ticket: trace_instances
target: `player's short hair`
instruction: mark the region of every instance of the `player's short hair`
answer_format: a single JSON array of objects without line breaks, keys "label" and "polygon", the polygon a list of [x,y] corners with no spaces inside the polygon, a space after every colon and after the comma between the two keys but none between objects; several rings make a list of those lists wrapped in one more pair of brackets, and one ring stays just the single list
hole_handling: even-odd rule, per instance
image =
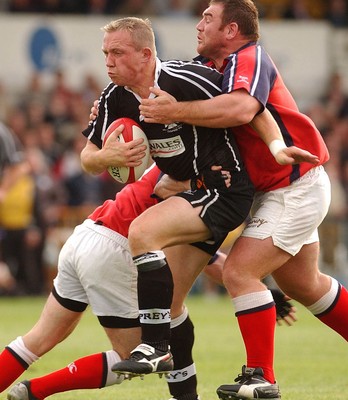
[{"label": "player's short hair", "polygon": [[149,19],[143,19],[135,17],[125,17],[110,22],[100,29],[105,32],[110,33],[112,32],[124,30],[129,32],[133,40],[134,46],[136,50],[140,50],[145,47],[149,47],[154,55],[156,55],[155,36]]},{"label": "player's short hair", "polygon": [[217,4],[221,4],[223,6],[222,21],[222,25],[223,27],[233,22],[237,23],[241,34],[248,38],[250,40],[258,40],[260,36],[259,29],[259,25],[258,10],[256,6],[252,0],[210,0],[209,5]]}]

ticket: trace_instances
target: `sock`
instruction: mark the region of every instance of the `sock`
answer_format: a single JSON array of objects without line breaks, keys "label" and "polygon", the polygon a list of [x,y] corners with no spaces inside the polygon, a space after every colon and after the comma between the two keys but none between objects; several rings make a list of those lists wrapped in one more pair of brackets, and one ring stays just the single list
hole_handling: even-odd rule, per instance
[{"label": "sock", "polygon": [[18,337],[5,348],[0,355],[0,369],[1,373],[0,382],[0,392],[4,391],[8,387],[34,362],[39,358],[31,352],[26,348],[23,342],[22,337]]},{"label": "sock", "polygon": [[340,284],[333,278],[331,278],[332,282],[329,292],[326,294],[314,304],[307,308],[322,322],[331,328],[343,337],[348,342],[348,290]]},{"label": "sock", "polygon": [[44,399],[49,396],[58,393],[72,390],[83,389],[97,389],[117,383],[121,383],[123,379],[119,379],[116,374],[111,372],[111,368],[114,363],[120,361],[120,358],[116,352],[110,351],[111,352],[93,354],[79,359],[71,363],[66,367],[49,374],[41,377],[30,380],[30,388],[33,396],[40,400]]},{"label": "sock", "polygon": [[173,294],[173,280],[172,275],[164,254],[162,251],[153,251],[133,258],[134,262],[138,269],[138,296],[140,320],[142,331],[142,342],[150,345],[161,351],[168,351],[170,336],[170,310]]},{"label": "sock", "polygon": [[197,400],[197,379],[194,361],[192,355],[192,350],[194,342],[194,326],[189,316],[186,307],[183,314],[171,321],[171,337],[170,344],[174,362],[174,370],[170,372],[167,382],[168,384],[170,393],[172,397],[178,400]]},{"label": "sock", "polygon": [[273,366],[274,356],[274,337],[276,322],[276,308],[270,291],[257,292],[237,297],[232,300],[236,311],[236,315],[245,346],[247,357],[247,367],[253,368],[260,367],[264,370],[264,378],[273,384],[275,381]]}]

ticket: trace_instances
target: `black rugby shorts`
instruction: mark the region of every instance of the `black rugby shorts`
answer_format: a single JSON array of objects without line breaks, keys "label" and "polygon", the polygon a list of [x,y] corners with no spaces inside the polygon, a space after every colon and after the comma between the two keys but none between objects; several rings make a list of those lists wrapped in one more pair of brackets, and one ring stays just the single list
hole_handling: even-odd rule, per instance
[{"label": "black rugby shorts", "polygon": [[[221,191],[217,189],[207,189],[191,190],[179,193],[176,195],[185,199],[194,207],[202,206],[203,207],[200,213],[200,217],[212,233],[212,242],[204,242],[210,244],[212,250],[218,245],[217,250],[229,232],[240,226],[247,219],[253,200],[254,188],[249,179],[244,175],[233,174],[231,188]],[[203,250],[206,251],[203,247],[197,246]]]}]

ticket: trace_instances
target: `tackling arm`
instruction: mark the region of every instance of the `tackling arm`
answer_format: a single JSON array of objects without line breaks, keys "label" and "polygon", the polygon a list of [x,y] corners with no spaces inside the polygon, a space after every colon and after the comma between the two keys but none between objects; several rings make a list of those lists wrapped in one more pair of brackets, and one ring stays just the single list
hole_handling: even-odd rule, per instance
[{"label": "tackling arm", "polygon": [[151,90],[157,97],[153,99],[143,99],[139,108],[141,113],[145,118],[145,122],[154,123],[163,123],[167,124],[172,122],[179,121],[194,125],[218,128],[240,126],[246,124],[250,124],[269,148],[278,163],[283,165],[294,164],[301,162],[309,162],[315,164],[319,162],[318,157],[302,149],[295,146],[287,147],[276,122],[269,111],[266,108],[262,113],[258,114],[261,107],[259,101],[243,89],[220,95],[208,100],[202,100],[186,102],[177,102],[175,98],[163,90],[156,88],[151,88]]}]

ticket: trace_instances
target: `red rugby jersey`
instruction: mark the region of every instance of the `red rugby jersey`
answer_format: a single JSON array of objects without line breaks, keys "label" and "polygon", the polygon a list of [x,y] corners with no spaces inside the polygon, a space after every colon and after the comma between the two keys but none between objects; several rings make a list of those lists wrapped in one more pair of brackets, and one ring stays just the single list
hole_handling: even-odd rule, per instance
[{"label": "red rugby jersey", "polygon": [[157,182],[159,177],[160,171],[154,163],[153,166],[136,182],[126,185],[121,191],[117,193],[114,200],[107,200],[100,206],[95,209],[88,217],[90,219],[101,222],[103,226],[105,226],[119,233],[125,237],[128,237],[128,232],[131,222],[144,211],[157,203],[156,199],[150,197]]},{"label": "red rugby jersey", "polygon": [[[324,164],[329,158],[328,150],[320,133],[311,120],[305,115],[300,113],[296,104],[273,62],[261,45],[255,42],[251,42],[230,55],[224,72],[223,93],[229,93],[235,90],[245,89],[271,112],[279,126],[287,146],[297,146],[319,156],[320,164]],[[315,165],[308,163],[284,166],[277,163],[268,148],[253,129],[247,125],[232,128],[240,151],[250,177],[258,191],[268,191],[287,186],[296,179],[308,172]]]}]

